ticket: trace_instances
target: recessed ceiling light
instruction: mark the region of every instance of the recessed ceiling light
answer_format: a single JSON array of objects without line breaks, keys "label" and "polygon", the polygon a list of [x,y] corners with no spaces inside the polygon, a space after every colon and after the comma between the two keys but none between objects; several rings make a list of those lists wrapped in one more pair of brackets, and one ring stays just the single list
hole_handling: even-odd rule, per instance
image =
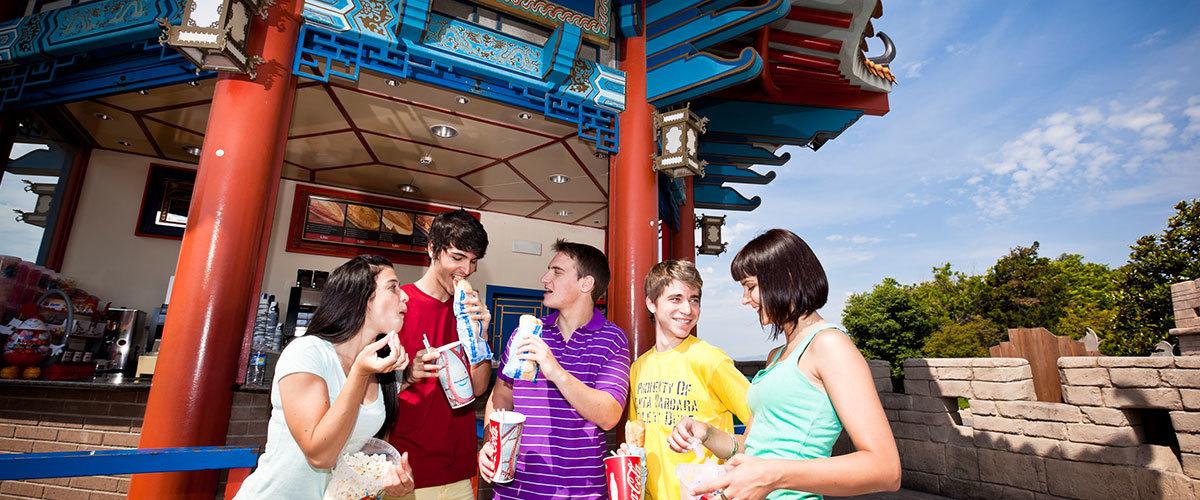
[{"label": "recessed ceiling light", "polygon": [[194,80],[188,82],[188,85],[195,87],[197,87],[201,84],[198,81]]},{"label": "recessed ceiling light", "polygon": [[459,104],[468,104],[470,101],[470,99],[464,96],[458,96],[457,95],[456,100]]},{"label": "recessed ceiling light", "polygon": [[458,131],[449,125],[441,124],[430,126],[430,131],[436,136],[442,138],[452,138],[458,135]]},{"label": "recessed ceiling light", "polygon": [[124,139],[117,139],[117,141],[116,141],[119,145],[127,147],[131,147],[132,143],[131,142]]},{"label": "recessed ceiling light", "polygon": [[428,154],[424,155],[419,158],[419,163],[423,165],[428,165],[432,164],[434,160],[432,156]]},{"label": "recessed ceiling light", "polygon": [[201,148],[197,146],[187,145],[182,147],[183,151],[189,155],[198,157],[201,152]]},{"label": "recessed ceiling light", "polygon": [[571,216],[573,212],[569,210],[563,209],[564,210],[560,210],[556,213],[561,217],[566,217]]},{"label": "recessed ceiling light", "polygon": [[529,120],[533,117],[530,113],[526,112],[522,112],[517,115],[520,119],[525,120]]},{"label": "recessed ceiling light", "polygon": [[569,177],[563,174],[553,174],[549,176],[549,180],[553,183],[558,184],[563,184],[567,183],[570,179]]},{"label": "recessed ceiling light", "polygon": [[600,151],[596,151],[593,155],[595,158],[600,159],[608,159],[609,157],[608,153],[602,152]]},{"label": "recessed ceiling light", "polygon": [[137,93],[144,96],[150,94],[150,91],[146,89],[140,89],[142,90],[138,90]]},{"label": "recessed ceiling light", "polygon": [[110,116],[104,113],[100,112],[97,112],[93,115],[97,118],[104,121],[107,121],[112,119]]},{"label": "recessed ceiling light", "polygon": [[388,79],[384,82],[388,85],[394,87],[399,85],[398,81],[394,79]]},{"label": "recessed ceiling light", "polygon": [[591,222],[594,224],[600,224],[601,221],[597,219],[595,219]]},{"label": "recessed ceiling light", "polygon": [[401,192],[410,194],[418,192],[420,190],[415,185],[409,184],[400,184],[398,187]]}]

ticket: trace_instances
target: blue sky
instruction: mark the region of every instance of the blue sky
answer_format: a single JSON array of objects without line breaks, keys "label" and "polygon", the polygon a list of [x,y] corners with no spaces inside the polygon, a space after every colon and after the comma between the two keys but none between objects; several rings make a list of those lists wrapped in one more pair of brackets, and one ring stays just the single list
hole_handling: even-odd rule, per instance
[{"label": "blue sky", "polygon": [[1079,252],[1091,261],[1120,266],[1137,236],[1162,230],[1175,202],[1200,195],[1200,30],[1192,20],[1200,18],[1200,2],[1071,2],[890,1],[875,26],[893,37],[899,53],[891,68],[900,80],[890,97],[891,112],[882,117],[867,116],[818,152],[797,149],[771,185],[738,188],[745,194],[763,196],[763,206],[751,213],[729,212],[725,233],[731,251],[718,257],[699,256],[698,262],[706,281],[700,336],[727,350],[735,359],[762,358],[772,345],[758,327],[753,312],[740,305],[740,289],[728,276],[729,261],[747,240],[782,221],[814,247],[831,280],[830,302],[820,314],[837,322],[848,294],[865,291],[889,275],[905,283],[927,279],[933,266],[950,261],[957,269],[980,273],[1013,246],[1039,241],[1044,256]]}]

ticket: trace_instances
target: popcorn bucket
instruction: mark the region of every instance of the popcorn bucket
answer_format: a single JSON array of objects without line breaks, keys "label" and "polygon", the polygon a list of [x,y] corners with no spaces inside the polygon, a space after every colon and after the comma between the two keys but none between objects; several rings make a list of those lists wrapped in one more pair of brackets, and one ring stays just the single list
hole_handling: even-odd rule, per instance
[{"label": "popcorn bucket", "polygon": [[439,348],[439,362],[443,368],[437,376],[451,407],[456,409],[467,405],[474,401],[475,396],[466,354],[460,340]]},{"label": "popcorn bucket", "polygon": [[640,456],[631,455],[615,455],[604,459],[606,481],[607,481],[610,500],[639,500],[643,497],[644,483],[642,460]]},{"label": "popcorn bucket", "polygon": [[523,414],[513,411],[496,411],[491,414],[488,421],[489,439],[493,446],[494,452],[493,466],[495,471],[492,479],[492,483],[507,483],[514,479],[521,435],[526,418]]},{"label": "popcorn bucket", "polygon": [[401,454],[387,442],[376,438],[368,438],[349,441],[331,472],[331,479],[322,500],[355,500],[381,498],[382,491],[393,473],[392,469],[401,464]]}]

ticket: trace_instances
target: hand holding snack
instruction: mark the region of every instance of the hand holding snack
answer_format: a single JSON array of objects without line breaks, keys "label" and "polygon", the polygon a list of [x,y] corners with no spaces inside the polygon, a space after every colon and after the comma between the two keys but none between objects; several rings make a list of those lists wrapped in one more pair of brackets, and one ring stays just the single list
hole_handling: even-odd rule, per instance
[{"label": "hand holding snack", "polygon": [[689,417],[684,417],[675,427],[668,439],[668,444],[672,450],[678,453],[684,453],[690,451],[694,451],[696,447],[704,443],[709,434],[710,426],[706,423],[697,421]]},{"label": "hand holding snack", "polygon": [[[389,332],[382,338],[365,346],[357,355],[350,370],[351,374],[363,377],[378,373],[384,373],[397,370],[397,366],[401,370],[408,364],[408,357],[400,343],[396,332]],[[380,356],[377,352],[386,347],[390,349],[386,356]]]},{"label": "hand holding snack", "polygon": [[401,455],[400,463],[393,467],[393,476],[389,476],[384,491],[385,495],[391,497],[399,496],[401,497],[410,493],[415,489],[415,485],[411,466],[408,459],[408,453],[406,452]]},{"label": "hand holding snack", "polygon": [[517,329],[513,334],[512,346],[507,360],[502,369],[502,373],[510,378],[528,381],[535,381],[538,370],[537,362],[523,357],[525,352],[519,348],[522,341],[529,337],[539,337],[543,326],[542,321],[531,315],[522,315],[519,319],[519,324]]},{"label": "hand holding snack", "polygon": [[538,368],[548,381],[557,381],[565,372],[544,340],[539,336],[527,336],[520,339],[512,349],[517,353],[517,358],[523,361],[532,361],[536,363]]}]

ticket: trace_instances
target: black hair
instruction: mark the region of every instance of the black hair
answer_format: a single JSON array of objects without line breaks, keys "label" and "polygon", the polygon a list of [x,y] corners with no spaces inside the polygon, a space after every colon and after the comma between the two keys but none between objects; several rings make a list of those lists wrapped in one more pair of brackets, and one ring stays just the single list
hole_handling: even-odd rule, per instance
[{"label": "black hair", "polygon": [[[306,334],[326,340],[334,344],[340,344],[353,338],[365,323],[367,306],[375,292],[377,274],[386,267],[392,267],[392,263],[386,258],[375,255],[360,255],[346,262],[333,271],[324,285],[321,300],[308,326]],[[398,383],[394,372],[375,374],[382,391],[385,408],[385,422],[375,437],[382,438],[396,420],[398,413]],[[391,350],[388,346],[379,351],[381,356],[387,356]]]},{"label": "black hair", "polygon": [[488,246],[488,236],[481,222],[463,209],[440,213],[432,221],[429,232],[429,247],[432,251],[435,258],[442,252],[448,250],[452,247],[475,254],[476,258],[483,259]]},{"label": "black hair", "polygon": [[799,319],[812,313],[824,306],[828,298],[828,281],[823,267],[809,246],[797,235],[787,229],[772,229],[750,240],[737,254],[731,263],[730,271],[733,279],[739,282],[750,276],[757,278],[760,297],[760,308],[772,325],[771,339],[776,339],[789,327],[795,325]]},{"label": "black hair", "polygon": [[595,285],[591,293],[593,302],[597,302],[606,292],[611,278],[607,258],[599,249],[586,244],[569,242],[563,239],[558,239],[552,247],[553,251],[567,255],[575,260],[577,276],[581,279],[588,276],[594,277]]}]

